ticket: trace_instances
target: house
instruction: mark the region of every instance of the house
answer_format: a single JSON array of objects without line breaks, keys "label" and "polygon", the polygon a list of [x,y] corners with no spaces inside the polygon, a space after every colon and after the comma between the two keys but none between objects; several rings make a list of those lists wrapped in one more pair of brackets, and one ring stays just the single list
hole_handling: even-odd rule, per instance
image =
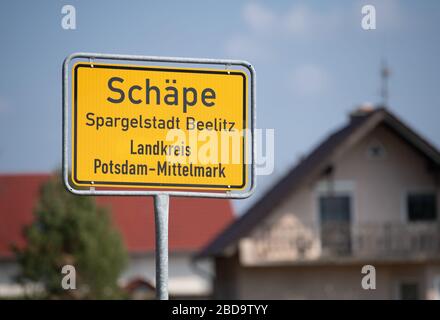
[{"label": "house", "polygon": [[[212,289],[210,280],[208,276],[212,271],[211,261],[206,261],[196,264],[192,261],[192,257],[227,225],[233,220],[233,212],[229,200],[215,199],[171,198],[170,203],[169,234],[169,287],[170,297],[179,298],[205,298],[210,296]],[[129,254],[129,262],[127,267],[120,278],[120,283],[130,292],[134,292],[136,296],[152,296],[155,280],[155,246],[153,201],[151,197],[116,197],[104,196],[95,198],[98,204],[110,209],[113,221],[116,227],[120,231],[126,248]],[[0,296],[16,296],[22,294],[22,289],[15,281],[14,277],[18,274],[19,268],[10,249],[12,244],[21,247],[25,245],[22,233],[23,227],[31,223],[33,218],[33,210],[38,200],[39,189],[42,184],[50,178],[49,174],[0,174]]]},{"label": "house", "polygon": [[[440,229],[438,207],[440,192],[440,152],[385,108],[360,108],[351,113],[348,123],[328,137],[279,181],[241,217],[237,219],[199,253],[198,258],[215,258],[214,297],[235,299],[440,299]],[[367,287],[362,286],[362,279],[368,275]],[[361,273],[365,265],[369,272]]]}]

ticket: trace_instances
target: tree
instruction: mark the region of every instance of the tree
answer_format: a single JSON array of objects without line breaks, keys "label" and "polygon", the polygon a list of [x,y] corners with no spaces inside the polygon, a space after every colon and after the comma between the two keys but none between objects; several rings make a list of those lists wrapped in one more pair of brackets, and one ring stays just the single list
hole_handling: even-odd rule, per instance
[{"label": "tree", "polygon": [[[18,278],[23,283],[29,282],[41,284],[48,298],[86,298],[95,299],[120,297],[120,292],[117,285],[117,280],[126,263],[127,255],[119,233],[112,225],[109,214],[104,208],[98,207],[93,197],[73,195],[64,189],[61,175],[55,175],[40,189],[40,197],[34,213],[35,218],[32,224],[23,229],[27,245],[22,249],[15,248],[17,259],[21,267],[21,272]],[[64,265],[71,265],[75,267],[76,275],[76,290],[63,290],[61,283],[64,276],[61,271]]]}]

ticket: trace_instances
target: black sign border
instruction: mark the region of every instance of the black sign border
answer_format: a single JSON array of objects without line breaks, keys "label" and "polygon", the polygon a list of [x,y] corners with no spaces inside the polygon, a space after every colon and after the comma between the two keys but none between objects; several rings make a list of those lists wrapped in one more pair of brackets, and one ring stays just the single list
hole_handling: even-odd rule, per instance
[{"label": "black sign border", "polygon": [[244,73],[235,71],[223,70],[186,69],[182,68],[166,68],[142,66],[133,66],[98,64],[93,64],[77,63],[74,68],[74,90],[73,95],[74,99],[73,108],[74,115],[73,138],[73,150],[74,154],[73,165],[74,168],[72,178],[74,183],[81,187],[88,186],[92,186],[96,183],[98,187],[126,186],[147,187],[161,187],[196,188],[201,189],[205,188],[210,189],[222,189],[219,191],[225,191],[233,189],[242,189],[246,184],[246,156],[247,152],[246,147],[246,134],[242,137],[243,141],[242,145],[243,149],[243,166],[242,185],[217,185],[195,184],[180,184],[158,183],[122,182],[100,181],[89,181],[79,180],[77,177],[77,99],[78,91],[77,84],[78,78],[77,74],[79,68],[83,67],[88,68],[98,68],[113,69],[134,70],[157,71],[188,73],[217,74],[228,75],[238,75],[243,77],[243,130],[246,130],[247,120],[247,97],[248,93],[246,83],[247,85],[247,79]]}]

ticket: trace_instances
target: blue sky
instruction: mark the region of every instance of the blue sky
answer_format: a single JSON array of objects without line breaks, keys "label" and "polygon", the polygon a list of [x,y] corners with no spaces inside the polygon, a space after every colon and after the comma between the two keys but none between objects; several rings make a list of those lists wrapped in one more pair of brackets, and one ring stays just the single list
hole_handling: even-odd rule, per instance
[{"label": "blue sky", "polygon": [[[61,64],[66,55],[79,51],[152,55],[245,59],[253,62],[258,74],[258,128],[275,128],[275,172],[271,176],[260,178],[260,193],[330,132],[347,121],[347,113],[362,102],[380,102],[379,66],[382,59],[386,59],[392,72],[390,80],[390,109],[435,145],[440,147],[440,65],[439,61],[440,1],[397,1],[393,0],[373,1],[358,1],[114,1],[4,1],[0,15],[0,161],[0,172],[48,172],[61,164]],[[361,7],[366,4],[375,4],[377,16],[377,30],[364,31],[361,27]],[[61,7],[66,4],[73,4],[77,12],[77,30],[65,30],[61,28]],[[236,205],[240,211],[256,198]]]}]

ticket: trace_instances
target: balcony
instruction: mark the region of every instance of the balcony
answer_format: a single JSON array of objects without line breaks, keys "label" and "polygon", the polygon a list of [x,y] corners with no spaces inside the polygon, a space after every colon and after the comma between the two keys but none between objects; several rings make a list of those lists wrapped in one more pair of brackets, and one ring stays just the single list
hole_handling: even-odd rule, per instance
[{"label": "balcony", "polygon": [[283,224],[260,230],[248,238],[243,239],[240,245],[240,258],[244,264],[253,265],[276,263],[331,262],[368,261],[422,261],[427,259],[440,258],[440,223],[376,223],[352,225],[339,223],[327,224],[320,226],[307,226],[295,223],[296,224]]}]

